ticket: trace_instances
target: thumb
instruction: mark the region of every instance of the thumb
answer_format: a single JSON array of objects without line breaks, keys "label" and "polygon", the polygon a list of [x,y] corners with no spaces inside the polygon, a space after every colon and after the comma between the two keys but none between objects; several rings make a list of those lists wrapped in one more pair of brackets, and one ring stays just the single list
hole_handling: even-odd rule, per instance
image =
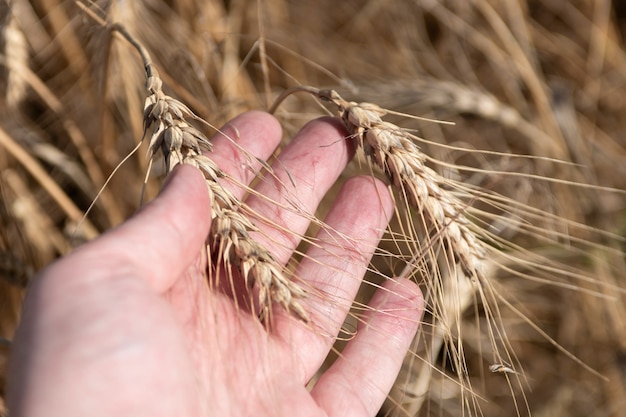
[{"label": "thumb", "polygon": [[124,256],[129,258],[136,271],[150,281],[149,284],[159,293],[169,288],[184,269],[194,261],[206,239],[211,224],[210,201],[208,190],[204,178],[198,170],[190,166],[183,165],[176,168],[169,177],[159,195],[129,220],[91,244],[90,250],[115,256],[115,253],[124,252]]}]

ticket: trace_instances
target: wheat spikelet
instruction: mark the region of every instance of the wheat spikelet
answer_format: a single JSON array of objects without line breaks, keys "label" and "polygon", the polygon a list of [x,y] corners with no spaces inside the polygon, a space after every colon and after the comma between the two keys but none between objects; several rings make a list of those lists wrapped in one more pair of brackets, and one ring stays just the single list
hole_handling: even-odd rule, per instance
[{"label": "wheat spikelet", "polygon": [[296,299],[305,297],[305,291],[298,285],[287,278],[283,272],[283,268],[266,248],[251,237],[250,232],[259,230],[240,210],[244,205],[237,197],[221,185],[219,181],[227,176],[210,158],[202,153],[211,151],[211,144],[204,134],[187,122],[187,119],[199,119],[186,105],[162,92],[162,82],[146,50],[121,26],[115,25],[111,28],[120,33],[135,46],[142,56],[146,71],[146,88],[149,94],[145,101],[144,110],[144,134],[152,129],[148,146],[148,155],[151,161],[160,150],[165,160],[166,171],[170,173],[178,164],[187,164],[197,168],[204,174],[211,197],[212,224],[208,243],[214,252],[227,268],[234,264],[240,272],[248,287],[256,286],[261,317],[269,317],[272,303],[277,303],[303,320],[308,322],[308,315]]}]

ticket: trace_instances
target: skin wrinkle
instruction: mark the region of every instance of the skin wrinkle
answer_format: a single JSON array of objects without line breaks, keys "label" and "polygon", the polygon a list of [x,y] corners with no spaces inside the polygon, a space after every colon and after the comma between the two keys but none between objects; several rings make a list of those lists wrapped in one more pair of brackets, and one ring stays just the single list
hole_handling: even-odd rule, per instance
[{"label": "skin wrinkle", "polygon": [[[177,317],[184,328],[192,330],[197,328],[199,318],[201,315],[197,312],[203,309],[205,301],[202,296],[202,287],[208,286],[206,279],[206,255],[201,257],[191,265],[187,273],[189,275],[182,280],[177,281],[171,289],[165,294],[165,298],[170,301],[173,305],[179,306],[177,310]],[[188,333],[194,336],[189,339],[197,339],[197,335],[192,332]]]}]

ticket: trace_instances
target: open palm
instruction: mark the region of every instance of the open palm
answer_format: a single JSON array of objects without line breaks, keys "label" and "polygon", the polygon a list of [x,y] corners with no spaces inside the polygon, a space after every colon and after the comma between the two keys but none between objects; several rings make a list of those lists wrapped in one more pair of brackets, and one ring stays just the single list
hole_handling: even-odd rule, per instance
[{"label": "open palm", "polygon": [[[308,325],[275,308],[271,331],[233,299],[228,290],[208,281],[205,241],[211,223],[209,197],[201,174],[192,168],[182,166],[174,172],[160,195],[129,221],[43,270],[30,288],[12,350],[9,373],[8,406],[13,416],[57,415],[202,416],[315,416],[319,415],[362,416],[375,415],[392,384],[417,327],[423,305],[418,287],[405,280],[388,281],[375,295],[367,314],[338,361],[321,375],[313,387],[306,389],[329,351],[393,209],[386,187],[368,177],[356,177],[345,183],[324,221],[330,226],[322,229],[296,272],[314,293],[334,294],[332,303],[313,296],[300,301],[313,319]],[[309,123],[280,154],[274,165],[274,176],[260,182],[246,204],[283,228],[264,230],[265,243],[280,262],[286,262],[299,242],[294,237],[308,229],[308,219],[267,200],[288,201],[296,196],[303,209],[312,212],[351,158],[352,150],[344,131],[330,118]],[[281,138],[278,122],[266,113],[252,112],[233,119],[213,141],[215,148],[211,157],[228,175],[243,183],[250,183],[258,166],[241,153],[241,148],[263,161],[271,155]],[[243,191],[234,186],[231,190],[243,198]]]}]

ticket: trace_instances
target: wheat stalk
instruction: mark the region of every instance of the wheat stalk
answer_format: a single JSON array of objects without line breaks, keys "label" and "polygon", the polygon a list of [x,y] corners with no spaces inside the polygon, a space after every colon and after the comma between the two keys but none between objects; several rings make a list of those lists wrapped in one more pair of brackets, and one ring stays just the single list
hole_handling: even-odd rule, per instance
[{"label": "wheat stalk", "polygon": [[145,101],[144,110],[144,135],[151,130],[147,153],[151,161],[160,151],[164,158],[167,172],[172,171],[177,165],[184,164],[196,167],[203,173],[210,193],[212,224],[207,242],[219,260],[223,262],[229,272],[231,264],[237,267],[248,287],[256,286],[261,317],[269,317],[272,303],[277,303],[304,321],[308,321],[308,315],[297,300],[305,296],[305,291],[283,273],[283,268],[267,249],[251,237],[250,232],[260,231],[241,211],[245,204],[222,185],[219,181],[228,177],[204,152],[211,152],[212,145],[205,135],[186,120],[191,119],[203,121],[181,102],[165,94],[162,89],[162,81],[145,48],[140,44],[120,25],[112,25],[111,29],[119,33],[137,49],[143,59],[146,73],[146,88],[149,94]]}]

